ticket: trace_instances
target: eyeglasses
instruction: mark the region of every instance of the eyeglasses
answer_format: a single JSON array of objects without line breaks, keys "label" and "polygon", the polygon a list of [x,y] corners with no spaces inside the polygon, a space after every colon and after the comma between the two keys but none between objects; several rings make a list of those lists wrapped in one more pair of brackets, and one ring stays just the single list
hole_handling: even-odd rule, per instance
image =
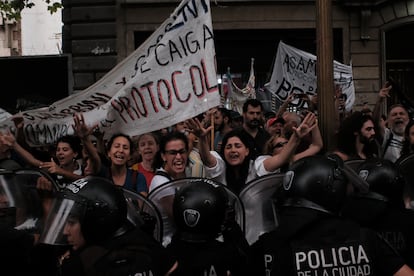
[{"label": "eyeglasses", "polygon": [[182,149],[178,150],[166,150],[165,153],[172,156],[176,156],[178,154],[182,155],[187,153],[187,150],[185,149]]},{"label": "eyeglasses", "polygon": [[285,142],[280,142],[272,146],[272,150],[277,149],[275,148],[280,148],[287,144],[289,142],[287,141],[283,141]]}]

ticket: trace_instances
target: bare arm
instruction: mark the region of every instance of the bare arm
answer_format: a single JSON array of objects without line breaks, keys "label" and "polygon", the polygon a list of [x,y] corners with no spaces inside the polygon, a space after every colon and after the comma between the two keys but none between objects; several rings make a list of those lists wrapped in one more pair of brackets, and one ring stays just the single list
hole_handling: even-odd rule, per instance
[{"label": "bare arm", "polygon": [[272,172],[279,168],[286,163],[290,161],[293,156],[296,149],[299,144],[300,140],[317,126],[317,122],[315,114],[309,112],[305,117],[302,122],[297,128],[293,128],[294,132],[291,136],[287,144],[280,153],[268,158],[263,161],[263,165],[266,170]]},{"label": "bare arm", "polygon": [[383,138],[385,133],[385,129],[381,126],[380,122],[381,116],[381,112],[383,104],[386,98],[391,96],[389,94],[392,87],[387,81],[380,90],[378,96],[376,103],[373,110],[373,117],[375,124],[379,127],[378,132],[380,140]]},{"label": "bare arm", "polygon": [[85,122],[83,114],[74,114],[74,123],[72,126],[76,135],[81,139],[83,146],[85,151],[88,156],[90,164],[93,174],[97,174],[99,172],[101,165],[101,159],[98,152],[97,148],[93,144],[90,138],[90,134],[91,135],[96,126],[88,127]]},{"label": "bare arm", "polygon": [[404,265],[393,275],[396,276],[414,276],[414,270],[412,270],[408,265]]},{"label": "bare arm", "polygon": [[307,156],[311,156],[316,154],[322,149],[323,145],[323,140],[317,122],[316,122],[314,127],[311,132],[312,138],[312,139],[311,143],[307,149],[302,152],[299,153],[294,155],[292,161],[295,161],[302,158]]},{"label": "bare arm", "polygon": [[65,178],[71,180],[71,181],[79,179],[83,177],[84,176],[75,174],[71,171],[65,170],[67,169],[61,168],[51,157],[51,161],[49,162],[41,162],[40,166],[39,167],[43,169],[46,169],[48,173],[53,174],[60,175]]},{"label": "bare arm", "polygon": [[17,154],[28,164],[34,167],[39,168],[41,167],[41,165],[43,162],[34,157],[31,153],[21,146],[14,138],[13,134],[10,133],[6,134],[10,137],[13,137],[13,142],[12,147]]},{"label": "bare arm", "polygon": [[190,119],[187,121],[187,125],[188,125],[191,132],[198,137],[199,142],[198,143],[198,147],[200,155],[200,157],[203,163],[206,167],[214,167],[217,163],[217,161],[215,157],[211,154],[210,149],[210,143],[209,134],[212,127],[213,126],[210,126],[206,129],[200,121],[196,118],[194,119]]}]

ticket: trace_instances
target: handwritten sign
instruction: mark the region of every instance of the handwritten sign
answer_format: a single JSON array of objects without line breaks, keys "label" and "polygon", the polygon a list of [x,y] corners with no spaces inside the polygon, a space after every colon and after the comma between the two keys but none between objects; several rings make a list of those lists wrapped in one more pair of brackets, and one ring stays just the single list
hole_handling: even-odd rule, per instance
[{"label": "handwritten sign", "polygon": [[[121,132],[133,136],[163,128],[195,116],[207,110],[220,104],[220,100],[215,67],[215,56],[214,39],[211,18],[210,0],[183,0],[170,16],[143,44],[96,83],[82,92],[70,96],[54,103],[50,107],[32,110],[21,113],[25,124],[24,131],[27,142],[33,146],[53,143],[63,135],[72,134],[73,114],[83,112],[87,124],[91,126],[97,124],[107,137],[114,133]],[[0,128],[10,127],[13,122],[7,120],[0,122]]]},{"label": "handwritten sign", "polygon": [[[276,59],[270,81],[264,86],[272,93],[283,103],[291,93],[306,94],[310,96],[317,95],[317,85],[316,66],[317,60],[316,56],[288,45],[280,41],[278,47]],[[351,110],[355,100],[355,91],[353,81],[352,66],[347,65],[334,61],[333,67],[334,71],[334,83],[340,86],[342,93],[346,95],[345,109],[348,111]],[[292,102],[292,105],[296,105],[301,108],[305,101],[297,99]]]}]

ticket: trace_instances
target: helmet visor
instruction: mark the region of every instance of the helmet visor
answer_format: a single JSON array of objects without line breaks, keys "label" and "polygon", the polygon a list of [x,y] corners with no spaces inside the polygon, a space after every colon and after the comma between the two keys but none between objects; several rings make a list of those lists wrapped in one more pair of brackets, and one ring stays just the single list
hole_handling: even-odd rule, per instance
[{"label": "helmet visor", "polygon": [[39,241],[41,243],[53,245],[76,245],[78,238],[82,236],[80,225],[85,211],[85,205],[77,202],[69,198],[63,197],[59,197],[55,199],[45,224],[44,230],[41,235]]},{"label": "helmet visor", "polygon": [[37,198],[35,198],[28,187],[26,179],[24,177],[10,173],[0,174],[0,215],[1,225],[9,228],[24,229],[33,228],[35,223],[38,219],[40,202]]}]

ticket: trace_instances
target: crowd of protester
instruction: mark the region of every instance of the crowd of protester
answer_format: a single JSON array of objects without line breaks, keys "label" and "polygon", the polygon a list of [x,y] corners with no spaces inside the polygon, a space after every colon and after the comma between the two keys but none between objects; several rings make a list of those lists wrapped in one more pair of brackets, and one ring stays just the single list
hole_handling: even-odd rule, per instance
[{"label": "crowd of protester", "polygon": [[[387,181],[386,171],[398,171],[399,161],[414,154],[414,132],[413,119],[402,104],[390,106],[388,114],[381,114],[379,107],[393,88],[385,84],[379,92],[377,102],[372,111],[367,109],[345,113],[343,100],[337,88],[335,103],[338,121],[336,147],[332,152],[324,151],[324,145],[318,124],[316,98],[307,98],[308,108],[304,111],[289,111],[289,105],[295,98],[293,92],[273,115],[266,118],[262,103],[256,99],[246,99],[242,115],[221,106],[162,130],[131,137],[125,133],[117,133],[105,140],[97,126],[87,126],[82,114],[74,114],[73,121],[74,134],[60,137],[56,144],[43,150],[31,148],[24,140],[22,133],[23,121],[16,120],[16,132],[0,133],[0,168],[12,171],[25,168],[35,168],[50,174],[61,190],[86,177],[101,177],[113,184],[148,198],[153,191],[174,180],[189,178],[199,178],[203,182],[209,179],[225,186],[228,191],[237,195],[251,182],[266,175],[276,174],[303,173],[300,161],[309,160],[305,164],[318,170],[318,164],[324,164],[325,160],[320,159],[334,156],[337,163],[359,160],[361,164],[372,162],[386,174],[372,181],[366,174],[364,180],[371,192],[364,194],[365,201],[359,201],[353,206],[347,201],[347,217],[366,227],[378,232],[385,239],[389,238],[389,244],[377,245],[383,241],[372,241],[385,254],[374,258],[376,263],[389,258],[389,266],[382,264],[386,275],[413,275],[407,264],[414,268],[413,237],[413,223],[400,223],[412,219],[413,205],[409,194],[405,193],[407,186],[413,185],[413,180],[403,175],[393,176],[385,188],[375,182]],[[279,268],[273,260],[263,264],[259,257],[268,256],[276,257],[287,244],[277,243],[281,248],[270,248],[272,240],[283,238],[295,240],[294,233],[289,233],[289,228],[283,228],[274,236],[266,236],[253,246],[254,255],[250,263],[248,246],[243,237],[237,237],[241,245],[236,260],[227,257],[229,267],[215,260],[217,266],[225,266],[218,270],[240,275],[252,268],[261,275],[276,275],[274,270],[293,271],[293,267]],[[169,263],[162,272],[174,275],[197,275],[185,273],[185,267],[194,265],[194,255],[182,256],[176,252],[197,252],[192,239],[201,239],[196,234],[181,234],[186,238],[184,244],[174,242],[175,250],[171,245],[162,255],[169,251],[170,257],[164,257]],[[295,202],[287,200],[285,206],[298,206],[337,215],[339,206],[332,209],[332,205],[323,206],[320,193],[316,200],[311,199]],[[50,191],[54,188],[49,178],[40,177],[36,181],[36,188],[42,191]],[[388,204],[376,205],[365,198],[387,202],[392,193],[392,211],[388,211]],[[213,253],[206,244],[205,255],[196,253],[197,258],[209,259]],[[354,226],[340,223],[334,218],[331,222],[338,227],[358,229]],[[314,233],[309,235],[311,243],[324,243],[323,238],[316,237]],[[387,218],[395,227],[391,230],[386,222],[379,225],[381,218]],[[363,177],[362,171],[367,172],[374,169],[369,167],[353,172]],[[314,210],[301,215],[309,216],[309,223],[313,222]],[[303,256],[302,261],[312,268],[312,261]],[[370,263],[372,271],[381,271],[381,265],[376,266]],[[357,198],[363,193],[355,188],[352,194]],[[180,205],[172,197],[167,206]],[[237,247],[226,248],[223,252],[237,252]],[[215,233],[205,239],[215,239],[219,230],[215,229]],[[359,206],[366,214],[355,212],[355,206]],[[289,210],[283,222],[289,225],[289,215]],[[174,271],[175,267],[174,260],[178,260],[178,270]],[[371,252],[363,258],[370,258],[375,255]],[[384,275],[371,273],[357,275]],[[152,245],[159,252],[161,247]],[[243,262],[243,266],[237,266],[237,262]],[[320,169],[330,168],[328,164]],[[213,195],[217,192],[208,190]],[[404,212],[410,215],[399,215]],[[180,268],[180,260],[184,263]],[[305,186],[309,184],[295,184]]]}]

